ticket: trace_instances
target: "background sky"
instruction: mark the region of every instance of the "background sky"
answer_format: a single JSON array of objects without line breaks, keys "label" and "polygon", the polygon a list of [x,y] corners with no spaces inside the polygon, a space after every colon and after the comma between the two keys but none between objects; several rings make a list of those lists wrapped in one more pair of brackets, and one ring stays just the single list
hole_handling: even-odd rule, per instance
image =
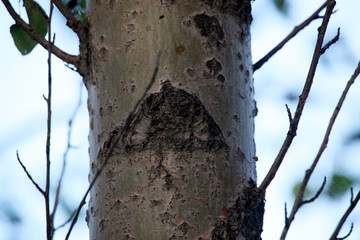
[{"label": "background sky", "polygon": [[[37,46],[32,53],[24,57],[17,50],[10,35],[9,28],[14,22],[7,13],[4,6],[0,3],[0,87],[0,191],[0,240],[31,239],[45,239],[45,218],[43,198],[27,178],[16,159],[16,149],[34,179],[43,187],[45,180],[46,104],[42,96],[47,94],[47,52],[41,46]],[[300,123],[297,135],[275,179],[267,190],[263,240],[278,239],[284,224],[284,205],[286,201],[289,213],[293,202],[292,187],[303,178],[305,171],[311,164],[320,146],[329,119],[347,81],[352,74],[360,58],[360,2],[356,0],[339,0],[335,8],[337,12],[331,18],[325,40],[325,43],[336,35],[337,28],[341,26],[341,39],[322,56],[311,92]],[[321,19],[317,20],[299,34],[259,70],[254,73],[255,95],[259,112],[256,118],[256,139],[258,162],[258,182],[260,183],[270,167],[286,135],[288,128],[288,120],[285,104],[294,112],[309,66]],[[79,75],[65,66],[63,62],[53,56],[53,128],[51,156],[52,162],[52,187],[56,186],[61,169],[62,162],[67,143],[68,122],[81,98],[81,107],[74,121],[71,140],[73,146],[67,159],[67,166],[62,191],[62,201],[55,221],[57,226],[66,220],[69,212],[77,206],[87,188],[88,160],[88,115],[86,106],[87,96]],[[327,148],[310,182],[310,188],[317,189],[321,184],[324,176],[330,176],[335,173],[343,173],[360,182],[360,141],[347,141],[354,134],[360,131],[360,80],[357,79],[346,100],[335,125]],[[294,27],[313,13],[324,2],[319,0],[305,1],[290,1],[288,15],[280,14],[269,0],[255,0],[253,4],[252,40],[253,62],[257,61],[286,36]],[[348,191],[343,197],[332,199],[323,194],[317,201],[300,209],[290,229],[287,239],[328,239],[339,220],[349,204],[350,192]],[[65,19],[55,10],[52,27],[56,34],[56,45],[69,53],[78,54],[78,39],[65,25]],[[349,239],[360,239],[360,205],[349,218],[340,236],[347,234],[351,221],[355,224],[353,232]],[[83,213],[73,231],[71,239],[88,239],[88,232]],[[63,239],[67,228],[56,232],[55,239]],[[13,6],[17,11],[21,5],[16,1],[12,1]],[[43,8],[48,11],[47,1],[41,1]],[[353,186],[355,194],[360,188],[358,184]],[[22,11],[20,16],[25,17],[26,13]]]}]

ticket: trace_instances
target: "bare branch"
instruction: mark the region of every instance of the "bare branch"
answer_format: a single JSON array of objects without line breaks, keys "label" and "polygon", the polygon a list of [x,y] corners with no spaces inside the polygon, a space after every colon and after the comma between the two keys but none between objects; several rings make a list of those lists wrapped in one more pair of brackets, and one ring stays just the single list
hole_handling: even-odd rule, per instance
[{"label": "bare branch", "polygon": [[266,62],[276,53],[289,41],[314,20],[320,18],[319,15],[320,11],[324,9],[325,8],[328,1],[327,1],[322,5],[321,5],[319,9],[315,11],[312,15],[299,25],[294,28],[292,32],[282,41],[267,54],[253,65],[253,70],[254,72],[260,68],[261,68],[264,63]]},{"label": "bare branch", "polygon": [[290,109],[287,104],[285,104],[287,111],[289,119],[289,120],[290,125],[291,123],[293,119],[292,120],[292,115]]},{"label": "bare branch", "polygon": [[338,41],[340,36],[340,28],[338,28],[337,35],[323,47],[322,46],[321,53],[322,54],[326,53],[325,52],[330,46]]},{"label": "bare branch", "polygon": [[287,214],[288,216],[287,209],[287,205],[285,202],[284,208],[285,222],[285,226],[288,226],[288,219]]},{"label": "bare branch", "polygon": [[339,222],[331,237],[330,236],[330,240],[334,240],[343,239],[347,238],[351,233],[353,228],[353,224],[352,223],[351,228],[349,232],[345,237],[341,238],[337,238],[337,236],[339,233],[342,227],[346,220],[357,204],[359,202],[360,198],[360,190],[357,194],[357,195],[354,200],[352,198],[350,202],[351,203],[350,205]]},{"label": "bare branch", "polygon": [[[305,190],[302,186],[305,183],[303,182],[296,197],[294,205],[295,206],[297,207],[296,211],[302,206],[305,204],[315,201],[319,196],[323,190],[326,183],[326,177],[325,177],[321,186],[313,198],[309,199],[310,200],[303,201],[303,198]],[[294,217],[292,214],[294,210],[294,206],[291,213],[289,217],[287,216],[287,212],[286,203],[285,205],[285,222],[283,232],[286,230],[286,232],[288,231],[292,222],[294,218]],[[286,239],[282,235],[280,239]]]},{"label": "bare branch", "polygon": [[71,221],[73,218],[76,212],[75,210],[71,215],[68,220],[67,220],[62,224],[55,228],[55,230],[57,230],[64,227],[65,226],[70,222],[71,222]]},{"label": "bare branch", "polygon": [[326,12],[321,25],[318,32],[318,37],[309,71],[308,72],[307,78],[303,88],[302,94],[300,95],[299,100],[296,111],[292,120],[290,124],[290,128],[282,146],[274,162],[266,176],[260,185],[257,191],[265,191],[271,182],[279,168],[291,144],[293,139],[296,135],[297,128],[302,114],[303,109],[310,91],[313,81],[318,62],[321,54],[320,53],[323,42],[324,37],[331,14],[335,4],[335,0],[329,0],[326,2],[327,6]]},{"label": "bare branch", "polygon": [[[302,201],[302,205],[310,203],[316,200],[320,195],[324,188],[326,184],[327,179],[326,178],[325,176],[323,182],[321,186],[317,192],[311,199]],[[301,194],[302,196],[304,195],[302,194]]]},{"label": "bare branch", "polygon": [[15,11],[8,0],[2,0],[2,1],[6,8],[9,13],[15,21],[17,25],[18,25],[23,28],[26,33],[35,41],[37,42],[46,49],[49,50],[50,45],[52,49],[52,53],[64,61],[77,67],[78,68],[80,60],[79,56],[71,55],[54,46],[52,42],[51,44],[36,31],[32,28],[26,23],[24,21]]},{"label": "bare branch", "polygon": [[352,222],[351,225],[349,232],[348,231],[347,235],[344,235],[346,236],[339,238],[335,238],[338,240],[343,240],[350,236],[353,230],[353,228],[354,224]]},{"label": "bare branch", "polygon": [[55,40],[55,36],[53,40],[51,39],[52,31],[51,24],[53,9],[53,4],[52,0],[50,0],[50,7],[48,23],[48,39],[47,43],[48,57],[48,96],[46,97],[47,109],[47,127],[46,150],[46,178],[45,197],[46,219],[46,224],[47,240],[52,240],[54,233],[54,226],[53,228],[54,219],[50,212],[50,187],[51,167],[50,169],[51,161],[50,157],[51,143],[51,137],[52,115],[51,103],[52,97],[52,78],[51,57],[52,53],[53,43]]},{"label": "bare branch", "polygon": [[67,23],[66,24],[76,33],[80,32],[78,31],[84,26],[82,26],[83,24],[73,16],[71,12],[65,7],[61,1],[62,0],[53,0],[53,1],[55,5],[66,19],[67,19]]},{"label": "bare branch", "polygon": [[32,177],[30,173],[27,170],[25,166],[20,159],[18,151],[16,151],[17,159],[24,171],[30,180],[41,194],[44,195],[45,195],[44,189],[43,191],[41,188],[35,181]]},{"label": "bare branch", "polygon": [[[81,98],[82,100],[82,82],[80,85],[80,91],[79,96],[78,103],[75,108],[72,115],[69,120],[68,125],[67,144],[66,150],[65,151],[63,155],[63,164],[60,176],[57,187],[56,193],[53,210],[51,214],[52,217],[54,217],[57,209],[59,200],[62,181],[65,171],[66,167],[67,157],[69,152],[72,147],[71,142],[72,124],[80,108],[82,103]],[[63,224],[65,225],[67,222]],[[70,221],[71,219],[67,220]],[[59,228],[62,227],[61,225]],[[74,215],[73,213],[72,216]]]},{"label": "bare branch", "polygon": [[[332,128],[338,115],[344,101],[349,90],[351,86],[354,82],[356,78],[360,73],[360,61],[357,67],[348,82],[341,96],[329,122],[326,132],[321,145],[317,154],[310,168],[307,170],[298,193],[291,212],[289,217],[290,225],[294,218],[296,213],[300,207],[303,203],[303,193],[312,174],[316,166],[319,161],[322,154],[327,146]],[[286,233],[287,235],[288,228],[284,227],[281,237],[281,239],[285,239]],[[352,207],[353,202],[351,202]]]},{"label": "bare branch", "polygon": [[126,119],[124,127],[121,130],[117,135],[108,150],[101,165],[96,172],[93,177],[86,192],[83,197],[77,209],[75,214],[68,232],[65,239],[66,240],[68,239],[73,228],[76,222],[82,207],[85,204],[86,198],[91,189],[95,183],[97,179],[107,164],[112,154],[115,147],[118,143],[125,133],[129,128],[132,121],[133,115],[136,110],[140,104],[145,98],[148,92],[153,85],[155,81],[159,68],[161,53],[159,53],[157,57],[157,60],[153,75],[152,76],[151,80],[145,90],[143,94],[139,100],[131,111]]}]

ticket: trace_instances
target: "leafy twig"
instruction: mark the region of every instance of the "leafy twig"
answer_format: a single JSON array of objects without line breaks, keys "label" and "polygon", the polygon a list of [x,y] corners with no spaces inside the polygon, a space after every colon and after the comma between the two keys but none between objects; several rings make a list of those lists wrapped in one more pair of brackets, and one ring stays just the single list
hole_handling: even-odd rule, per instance
[{"label": "leafy twig", "polygon": [[[327,146],[328,140],[329,142],[329,137],[336,119],[348,92],[351,86],[354,82],[357,77],[360,73],[360,61],[357,67],[348,82],[335,108],[331,118],[328,125],[326,132],[321,145],[317,154],[310,168],[306,172],[298,193],[295,200],[292,210],[290,214],[289,220],[290,224],[294,218],[296,213],[303,203],[303,194],[310,178],[316,166],[319,161],[322,154]],[[285,239],[287,233],[289,228],[285,226],[281,235],[281,239]]]},{"label": "leafy twig", "polygon": [[28,24],[24,22],[24,21],[15,11],[8,0],[2,0],[2,1],[6,8],[9,13],[15,21],[17,25],[24,29],[24,30],[33,40],[37,42],[46,49],[49,50],[50,46],[51,46],[51,52],[64,61],[77,67],[79,66],[80,59],[79,56],[71,55],[67,53],[55,46],[50,42],[48,41],[43,37]]},{"label": "leafy twig", "polygon": [[327,1],[322,5],[321,5],[319,9],[315,11],[312,15],[299,25],[294,28],[292,32],[282,41],[267,54],[253,65],[253,70],[254,72],[260,68],[261,68],[264,63],[266,62],[277,52],[290,40],[298,33],[302,30],[314,20],[320,18],[319,14],[321,10],[325,8],[328,1]]},{"label": "leafy twig", "polygon": [[108,150],[106,154],[102,163],[93,177],[86,192],[83,197],[77,209],[70,227],[65,239],[66,240],[68,239],[73,228],[76,222],[82,207],[85,203],[86,198],[91,189],[95,183],[97,179],[107,164],[112,154],[115,147],[123,136],[124,134],[129,128],[132,121],[133,115],[136,110],[140,104],[145,98],[148,92],[153,85],[155,81],[159,68],[161,53],[159,53],[157,59],[156,65],[151,80],[145,90],[143,94],[134,107],[131,111],[126,119],[125,124],[115,138]]},{"label": "leafy twig", "polygon": [[293,139],[296,135],[297,128],[308,96],[312,85],[315,73],[318,63],[321,54],[320,53],[323,42],[324,37],[329,20],[333,9],[335,5],[335,0],[330,0],[325,3],[327,3],[327,9],[321,25],[319,29],[317,41],[314,51],[313,57],[303,89],[302,93],[299,98],[299,100],[296,111],[292,120],[290,124],[290,128],[285,139],[281,148],[274,162],[269,171],[260,185],[258,191],[264,192],[267,188],[275,176],[291,144]]}]

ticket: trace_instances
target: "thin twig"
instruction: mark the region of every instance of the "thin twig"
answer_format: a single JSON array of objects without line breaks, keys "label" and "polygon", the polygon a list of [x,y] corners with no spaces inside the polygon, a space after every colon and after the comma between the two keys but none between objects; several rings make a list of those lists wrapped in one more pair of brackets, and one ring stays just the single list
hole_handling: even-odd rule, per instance
[{"label": "thin twig", "polygon": [[[52,217],[54,217],[58,206],[60,194],[61,187],[66,167],[67,157],[70,150],[72,148],[71,141],[72,125],[75,118],[81,106],[82,102],[82,84],[81,82],[80,87],[79,100],[68,123],[67,143],[67,146],[65,151],[63,155],[63,164],[60,176],[57,187],[56,194],[54,202],[53,210],[51,214]],[[69,221],[71,220],[70,218]]]},{"label": "thin twig", "polygon": [[346,220],[357,204],[359,202],[360,198],[360,190],[357,194],[356,198],[354,200],[352,199],[351,198],[350,205],[347,210],[342,217],[339,222],[337,226],[329,240],[345,239],[346,238],[351,234],[353,228],[353,224],[352,223],[351,228],[349,232],[345,237],[341,238],[337,238],[337,236],[339,233],[342,227]]},{"label": "thin twig", "polygon": [[335,0],[329,0],[326,2],[328,6],[324,17],[321,25],[319,29],[317,41],[309,71],[303,89],[302,93],[299,98],[299,100],[296,111],[292,120],[290,124],[290,128],[282,146],[274,162],[269,171],[260,185],[258,191],[264,192],[269,185],[273,179],[281,164],[296,134],[297,128],[308,96],[311,88],[316,70],[319,60],[320,56],[320,52],[323,42],[324,37],[329,20],[333,9],[335,5]]},{"label": "thin twig", "polygon": [[293,120],[292,117],[291,111],[287,104],[285,104],[287,111],[290,124],[291,124],[292,120]]},{"label": "thin twig", "polygon": [[9,13],[15,21],[17,25],[19,25],[33,40],[37,42],[46,49],[49,50],[50,45],[51,47],[51,52],[64,61],[77,67],[78,69],[80,60],[79,56],[72,55],[65,52],[52,44],[43,37],[28,24],[24,22],[24,21],[15,11],[8,0],[2,0],[2,1],[6,8]]},{"label": "thin twig", "polygon": [[340,238],[336,237],[335,240],[343,240],[349,237],[351,234],[353,230],[354,225],[352,222],[349,230],[349,231],[345,236]]},{"label": "thin twig", "polygon": [[72,14],[61,1],[62,0],[53,0],[53,1],[55,5],[66,19],[67,19],[67,23],[66,24],[76,33],[78,33],[81,28],[83,27],[81,22],[75,18]]},{"label": "thin twig", "polygon": [[45,199],[46,217],[46,221],[47,229],[46,227],[47,237],[48,240],[52,240],[54,233],[54,229],[53,225],[54,219],[50,212],[50,189],[51,167],[50,169],[51,161],[50,157],[51,143],[51,137],[52,115],[51,103],[52,97],[52,91],[51,58],[53,44],[56,39],[51,39],[52,34],[51,30],[51,24],[53,9],[53,4],[52,0],[50,0],[50,8],[48,22],[48,42],[47,40],[48,46],[47,45],[48,53],[48,95],[46,99],[47,107],[47,127],[46,150],[46,176]]},{"label": "thin twig", "polygon": [[321,53],[322,54],[326,53],[325,52],[330,46],[338,41],[340,36],[340,28],[338,28],[337,35],[323,47],[322,46]]},{"label": "thin twig", "polygon": [[288,224],[288,219],[287,214],[288,216],[287,210],[287,206],[286,201],[284,207],[285,222],[285,226],[289,225]]},{"label": "thin twig", "polygon": [[71,215],[68,220],[67,220],[62,224],[55,228],[55,230],[57,230],[64,227],[65,226],[69,223],[70,223],[74,216],[76,212],[75,210]]},{"label": "thin twig", "polygon": [[[323,182],[321,186],[318,190],[317,192],[311,199],[305,200],[302,201],[301,204],[302,205],[310,203],[316,200],[320,195],[324,188],[326,184],[327,179],[326,178],[325,176]],[[300,194],[303,196],[304,196],[304,194]],[[305,192],[305,189],[304,190]]]},{"label": "thin twig", "polygon": [[45,195],[45,191],[41,189],[41,188],[35,181],[32,177],[30,173],[27,170],[25,166],[20,159],[18,152],[19,151],[16,151],[17,159],[19,163],[30,180],[41,194],[44,195]]},{"label": "thin twig", "polygon": [[137,109],[140,104],[145,98],[150,89],[153,85],[155,81],[159,68],[161,53],[159,53],[157,57],[157,60],[153,75],[143,94],[134,107],[131,111],[126,119],[125,124],[117,135],[106,153],[106,154],[102,163],[93,177],[86,192],[83,197],[77,209],[73,219],[71,223],[70,227],[65,239],[66,240],[68,239],[73,228],[76,222],[82,207],[85,203],[86,198],[91,189],[95,183],[97,179],[107,164],[112,154],[115,147],[118,143],[125,133],[129,128],[132,121],[133,115],[134,113]]},{"label": "thin twig", "polygon": [[326,7],[327,1],[322,5],[321,5],[319,9],[315,11],[312,15],[299,25],[294,28],[292,32],[282,41],[267,54],[253,65],[253,70],[254,72],[260,68],[261,68],[264,63],[265,63],[277,52],[290,40],[314,20],[320,18],[319,15],[320,11],[324,9]]},{"label": "thin twig", "polygon": [[[303,203],[303,193],[315,168],[320,159],[321,156],[325,149],[326,149],[329,138],[331,132],[336,119],[341,109],[342,105],[351,86],[354,82],[357,77],[360,73],[360,61],[357,67],[348,82],[335,108],[331,118],[328,125],[326,132],[321,145],[317,154],[310,168],[306,172],[299,191],[297,195],[291,212],[289,218],[290,223],[293,221],[296,213]],[[285,239],[285,237],[289,228],[285,226],[281,235],[281,239]]]}]

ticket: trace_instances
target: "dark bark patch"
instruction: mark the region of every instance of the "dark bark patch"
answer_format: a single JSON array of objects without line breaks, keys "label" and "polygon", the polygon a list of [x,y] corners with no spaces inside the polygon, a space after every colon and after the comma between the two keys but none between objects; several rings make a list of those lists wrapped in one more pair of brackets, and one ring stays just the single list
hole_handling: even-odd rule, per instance
[{"label": "dark bark patch", "polygon": [[186,235],[188,231],[189,231],[191,227],[187,222],[184,222],[178,226],[178,229],[182,231],[183,235]]},{"label": "dark bark patch", "polygon": [[216,76],[222,69],[222,67],[219,61],[218,62],[215,58],[211,58],[213,59],[207,61],[206,64],[207,68],[209,69],[211,74],[214,76]]},{"label": "dark bark patch", "polygon": [[137,151],[141,150],[159,148],[160,143],[162,150],[171,149],[184,151],[193,151],[197,149],[201,149],[216,150],[226,145],[225,140],[219,127],[200,101],[197,97],[183,90],[173,87],[170,83],[170,81],[166,81],[163,85],[161,92],[152,94],[147,97],[134,117],[129,130],[126,134],[123,141],[125,142],[127,151]]},{"label": "dark bark patch", "polygon": [[108,7],[111,9],[113,9],[115,2],[115,0],[110,0],[108,3]]},{"label": "dark bark patch", "polygon": [[186,49],[183,45],[179,45],[181,46],[177,46],[175,49],[176,54],[178,55],[184,52]]},{"label": "dark bark patch", "polygon": [[238,53],[237,51],[236,55],[240,61],[241,59],[242,61],[242,56],[239,51]]},{"label": "dark bark patch", "polygon": [[227,131],[227,136],[230,137],[232,135],[232,131],[230,130]]},{"label": "dark bark patch", "polygon": [[127,42],[123,45],[125,49],[125,52],[128,52],[132,47],[133,49],[134,44],[135,46],[136,39],[131,39],[133,40],[125,41]]},{"label": "dark bark patch", "polygon": [[245,69],[244,68],[243,64],[240,64],[239,68],[241,72]]},{"label": "dark bark patch", "polygon": [[229,14],[235,16],[239,18],[240,23],[244,22],[248,24],[250,24],[252,20],[251,11],[251,0],[200,0],[203,2],[207,4],[211,7],[214,8],[218,8],[221,12]]},{"label": "dark bark patch", "polygon": [[199,14],[194,17],[194,20],[197,28],[199,28],[202,35],[207,37],[212,36],[217,39],[220,40],[224,38],[224,34],[219,22],[216,17],[211,17],[205,14]]},{"label": "dark bark patch", "polygon": [[225,77],[221,74],[220,73],[217,77],[217,80],[223,83],[224,81],[225,83]]},{"label": "dark bark patch", "polygon": [[156,206],[160,205],[162,203],[162,199],[158,200],[152,199],[154,200],[150,200],[151,205],[155,207]]},{"label": "dark bark patch", "polygon": [[222,40],[224,39],[224,32],[217,18],[216,17],[212,17],[205,14],[198,14],[194,16],[194,20],[196,27],[200,30],[200,34],[208,38],[208,44],[211,46],[215,46],[218,48],[220,48],[222,44]]},{"label": "dark bark patch", "polygon": [[132,11],[125,11],[123,15],[121,16],[125,19],[130,17],[134,19],[142,12],[139,12],[136,10]]},{"label": "dark bark patch", "polygon": [[264,196],[255,191],[256,185],[254,181],[250,179],[248,183],[248,186],[244,189],[244,193],[237,199],[234,205],[228,208],[228,215],[226,219],[217,221],[214,228],[212,232],[212,239],[216,240],[220,239],[224,239],[235,240],[240,235],[243,239],[252,240],[261,240],[260,236],[262,231],[264,208]]},{"label": "dark bark patch", "polygon": [[186,73],[187,73],[189,77],[193,78],[195,75],[195,70],[190,68],[188,68],[186,69]]},{"label": "dark bark patch", "polygon": [[176,0],[160,0],[161,4],[172,4],[176,3]]},{"label": "dark bark patch", "polygon": [[253,113],[253,117],[257,116],[258,112],[257,103],[254,99],[253,101],[254,105],[254,108],[252,112]]},{"label": "dark bark patch", "polygon": [[99,54],[100,52],[100,56],[102,59],[106,58],[108,50],[104,47],[101,48]]},{"label": "dark bark patch", "polygon": [[161,213],[159,216],[161,220],[162,223],[165,224],[171,225],[174,226],[174,224],[176,227],[176,224],[175,224],[171,221],[171,219],[175,219],[176,216],[171,214],[167,211],[168,212]]},{"label": "dark bark patch", "polygon": [[127,33],[133,32],[136,28],[136,25],[131,23],[129,24],[127,24],[126,27]]}]

